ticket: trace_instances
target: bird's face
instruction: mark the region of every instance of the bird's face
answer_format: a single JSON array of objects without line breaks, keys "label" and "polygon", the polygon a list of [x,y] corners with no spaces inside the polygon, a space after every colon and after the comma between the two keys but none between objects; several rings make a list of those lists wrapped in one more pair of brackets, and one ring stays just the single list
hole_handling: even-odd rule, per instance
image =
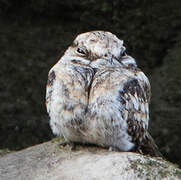
[{"label": "bird's face", "polygon": [[72,57],[73,60],[74,58],[74,62],[78,61],[80,63],[83,59],[83,63],[86,63],[94,61],[98,59],[104,59],[109,61],[110,63],[113,59],[120,60],[121,58],[124,54],[126,48],[123,45],[123,41],[118,39],[116,36],[109,32],[101,31],[91,31],[93,32],[89,32],[78,35],[73,42],[73,44],[69,47],[65,53],[66,56]]}]

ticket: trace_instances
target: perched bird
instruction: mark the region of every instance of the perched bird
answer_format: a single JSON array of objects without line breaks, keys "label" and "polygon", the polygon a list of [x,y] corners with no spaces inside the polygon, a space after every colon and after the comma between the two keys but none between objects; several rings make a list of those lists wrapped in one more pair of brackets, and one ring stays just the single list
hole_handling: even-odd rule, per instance
[{"label": "perched bird", "polygon": [[151,94],[150,89],[150,84],[148,79],[142,71],[137,67],[135,59],[125,53],[125,48],[122,40],[118,39],[115,35],[109,32],[101,31],[93,31],[78,35],[71,46],[66,51],[56,65],[50,70],[48,78],[46,96],[46,104],[50,119],[50,123],[53,133],[57,135],[62,136],[69,142],[80,143],[90,143],[105,147],[109,147],[114,150],[121,151],[132,151],[155,156],[160,156],[158,149],[153,140],[148,132],[149,114],[149,103]]}]

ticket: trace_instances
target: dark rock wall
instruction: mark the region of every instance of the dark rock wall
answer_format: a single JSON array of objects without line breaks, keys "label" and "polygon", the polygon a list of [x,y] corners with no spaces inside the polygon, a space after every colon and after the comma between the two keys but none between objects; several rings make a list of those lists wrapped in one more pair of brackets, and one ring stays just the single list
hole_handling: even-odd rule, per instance
[{"label": "dark rock wall", "polygon": [[0,0],[0,85],[0,149],[7,148],[11,150],[16,150],[42,142],[52,138],[52,134],[49,127],[48,120],[44,103],[45,99],[45,89],[48,71],[53,64],[55,64],[66,48],[71,43],[75,36],[79,33],[97,29],[110,31],[116,34],[120,39],[124,39],[126,44],[128,53],[137,59],[138,64],[151,80],[152,92],[152,102],[150,108],[151,113],[150,124],[150,131],[160,148],[165,157],[173,162],[181,164],[181,147],[180,143],[181,139],[181,102],[181,42],[180,44],[181,36],[181,0],[164,1],[160,0],[155,1],[137,0],[130,1],[122,0],[109,1],[107,0],[72,0],[62,1],[56,0],[52,1],[48,0],[43,0],[39,1],[33,0],[20,1],[14,0]]}]

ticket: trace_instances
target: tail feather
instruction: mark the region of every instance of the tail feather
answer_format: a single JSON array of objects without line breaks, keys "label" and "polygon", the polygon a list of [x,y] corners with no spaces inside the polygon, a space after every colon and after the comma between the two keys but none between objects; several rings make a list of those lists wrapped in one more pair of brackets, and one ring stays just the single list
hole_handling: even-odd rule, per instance
[{"label": "tail feather", "polygon": [[156,157],[160,157],[164,158],[162,154],[159,152],[158,148],[153,139],[149,133],[150,132],[146,132],[145,137],[142,141],[142,142],[137,144],[136,151],[137,152],[142,153],[140,154],[148,155]]}]

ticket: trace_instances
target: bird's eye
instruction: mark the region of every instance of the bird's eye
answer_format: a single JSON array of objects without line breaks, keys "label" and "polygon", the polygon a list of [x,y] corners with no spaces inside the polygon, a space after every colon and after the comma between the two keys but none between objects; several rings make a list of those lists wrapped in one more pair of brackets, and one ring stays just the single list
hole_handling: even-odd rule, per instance
[{"label": "bird's eye", "polygon": [[81,49],[82,48],[77,48],[77,52],[80,54],[85,55],[86,54],[85,50]]}]

